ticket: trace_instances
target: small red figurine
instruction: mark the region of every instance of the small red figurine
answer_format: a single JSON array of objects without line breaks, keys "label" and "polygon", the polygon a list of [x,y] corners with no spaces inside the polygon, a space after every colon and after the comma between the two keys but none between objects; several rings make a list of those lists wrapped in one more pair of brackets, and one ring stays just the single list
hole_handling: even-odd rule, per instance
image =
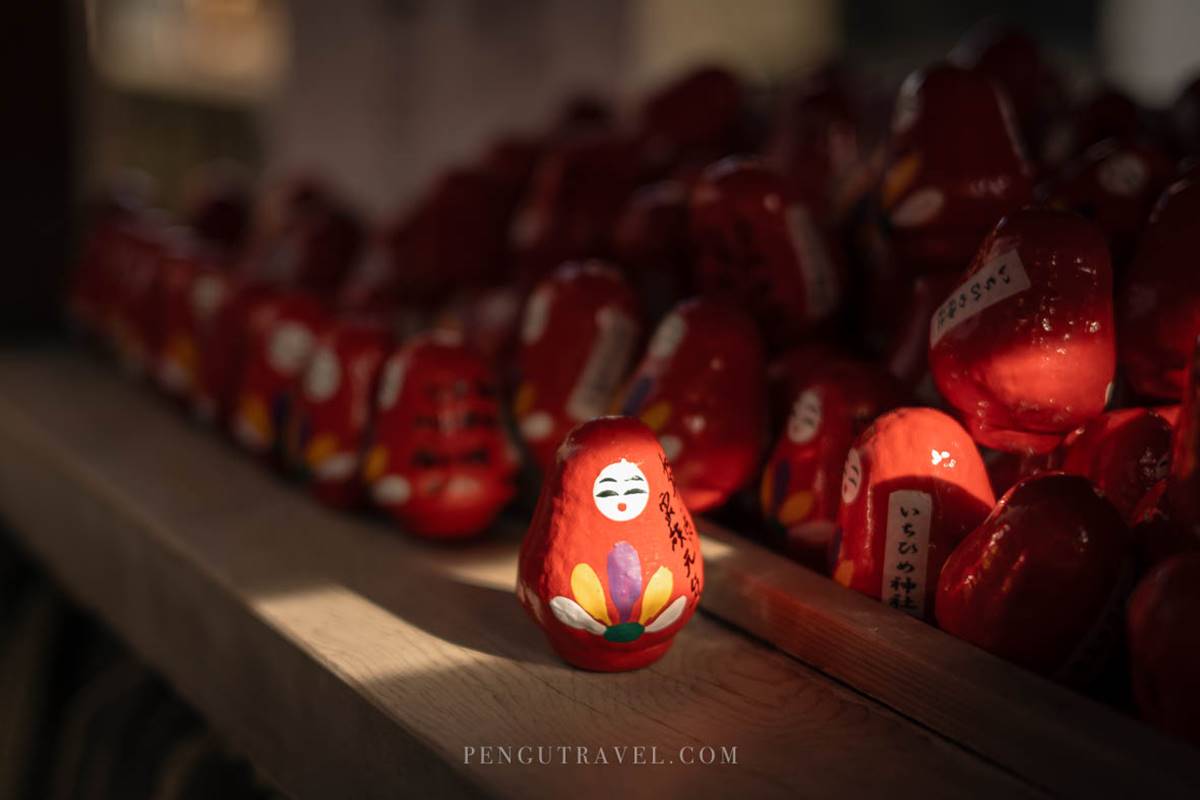
[{"label": "small red figurine", "polygon": [[735,75],[719,67],[710,66],[697,69],[648,97],[641,109],[638,136],[642,157],[653,170],[660,173],[683,166],[706,163],[746,148],[746,113],[745,90]]},{"label": "small red figurine", "polygon": [[462,346],[460,337],[442,330],[413,337],[387,358],[380,377],[376,419],[363,473],[374,503],[396,519],[407,532],[433,540],[475,536],[487,529],[514,494],[514,480],[518,463],[515,449],[501,423],[496,379],[484,359]]},{"label": "small red figurine", "polygon": [[675,486],[671,468],[652,431],[638,421],[622,417],[606,417],[581,424],[570,433],[560,448],[553,473],[544,481],[535,514],[521,547],[516,595],[563,659],[580,668],[599,671],[625,671],[647,666],[663,656],[698,605],[703,586],[703,569],[699,538],[687,508]]},{"label": "small red figurine", "polygon": [[802,335],[833,315],[842,299],[844,279],[840,262],[807,208],[799,203],[788,183],[761,163],[751,159],[729,158],[706,169],[693,190],[691,202],[692,228],[698,276],[703,292],[741,304],[757,318],[774,350],[794,344]]},{"label": "small red figurine", "polygon": [[1144,395],[1176,402],[1182,397],[1186,370],[1195,336],[1200,332],[1200,270],[1193,269],[1193,257],[1200,247],[1200,181],[1186,177],[1168,187],[1158,202],[1119,293],[1120,358],[1123,369],[1134,389]]},{"label": "small red figurine", "polygon": [[1141,716],[1161,730],[1200,745],[1200,627],[1196,623],[1200,610],[1200,552],[1173,557],[1162,563],[1143,579],[1130,598],[1127,615],[1127,628],[1134,693]]},{"label": "small red figurine", "polygon": [[1031,670],[1071,683],[1087,682],[1116,641],[1120,615],[1132,572],[1130,533],[1115,510],[1084,477],[1052,472],[1024,479],[1007,492],[984,522],[953,551],[943,567],[937,589],[936,616],[940,628]]},{"label": "small red figurine", "polygon": [[1133,408],[1109,412],[1095,418],[1070,434],[1064,441],[1061,469],[1065,472],[1089,478],[1096,487],[1117,509],[1127,523],[1133,524],[1135,510],[1152,487],[1167,476],[1170,464],[1172,433],[1170,425],[1162,418],[1146,409]]},{"label": "small red figurine", "polygon": [[391,337],[385,325],[367,321],[342,320],[329,324],[316,340],[311,358],[290,404],[285,450],[288,465],[303,476],[318,499],[330,506],[344,508],[356,506],[362,497],[361,460],[377,389],[377,380],[382,363],[390,351]]},{"label": "small red figurine", "polygon": [[272,458],[281,454],[282,436],[295,383],[307,368],[315,341],[326,321],[324,307],[313,296],[299,292],[269,292],[255,302],[247,311],[244,344],[245,350],[236,392],[236,403],[229,421],[231,433],[240,445],[254,454]]},{"label": "small red figurine", "polygon": [[520,333],[521,341],[518,357],[519,381],[513,404],[513,414],[522,437],[535,463],[544,471],[552,467],[555,452],[568,431],[579,423],[606,413],[631,366],[640,333],[635,297],[619,272],[601,261],[566,264],[537,286],[527,301]]},{"label": "small red figurine", "polygon": [[191,397],[193,412],[201,421],[224,428],[232,414],[237,401],[237,391],[247,353],[250,312],[272,291],[264,285],[249,282],[231,272],[205,272],[198,275],[190,291],[196,308],[201,309],[204,322],[197,330],[197,365]]},{"label": "small red figurine", "polygon": [[966,431],[948,415],[930,408],[900,408],[882,415],[861,435],[847,454],[840,487],[839,534],[832,543],[833,579],[839,583],[919,618],[927,618],[933,609],[934,588],[943,563],[954,547],[985,518],[995,501],[981,457]]},{"label": "small red figurine", "polygon": [[930,365],[938,390],[958,412],[977,441],[994,449],[1042,454],[1055,448],[1065,434],[1102,412],[1111,393],[1115,366],[1115,338],[1112,301],[1112,275],[1105,238],[1094,224],[1070,212],[1029,208],[1004,218],[984,241],[963,280],[934,313],[930,325]]},{"label": "small red figurine", "polygon": [[226,298],[223,277],[227,272],[227,264],[217,253],[206,247],[191,245],[168,251],[161,266],[157,301],[160,307],[161,329],[158,351],[155,355],[155,375],[158,386],[170,396],[190,402],[197,385],[200,337]]},{"label": "small red figurine", "polygon": [[845,361],[828,369],[795,395],[790,417],[765,467],[760,486],[760,502],[763,516],[786,533],[786,550],[799,561],[824,572],[828,565],[828,549],[836,528],[839,506],[842,471],[848,451],[861,432],[880,414],[900,404],[903,395],[890,377],[865,365]]},{"label": "small red figurine", "polygon": [[692,267],[689,215],[690,184],[683,179],[661,181],[643,187],[633,194],[618,220],[614,232],[614,249],[616,258],[639,299],[639,304],[648,319],[659,319],[680,300],[694,295],[698,289]]},{"label": "small red figurine", "polygon": [[892,140],[878,200],[891,230],[891,243],[899,262],[911,271],[926,272],[962,270],[990,228],[1004,215],[1026,204],[1032,192],[1032,173],[1007,100],[984,74],[942,63],[910,75],[901,87],[892,122]]},{"label": "small red figurine", "polygon": [[620,413],[641,418],[658,436],[662,447],[673,464],[681,495],[689,508],[697,513],[719,506],[752,478],[763,447],[767,429],[764,356],[754,322],[734,308],[715,300],[699,299],[682,303],[660,323],[648,346],[647,352],[624,392]]},{"label": "small red figurine", "polygon": [[1127,265],[1155,202],[1172,177],[1175,168],[1169,157],[1159,148],[1151,144],[1135,140],[1106,140],[1091,147],[1080,156],[1063,167],[1062,171],[1051,180],[1045,191],[1049,204],[1076,211],[1093,220],[1102,229],[1110,244],[1114,266],[1120,273]]}]

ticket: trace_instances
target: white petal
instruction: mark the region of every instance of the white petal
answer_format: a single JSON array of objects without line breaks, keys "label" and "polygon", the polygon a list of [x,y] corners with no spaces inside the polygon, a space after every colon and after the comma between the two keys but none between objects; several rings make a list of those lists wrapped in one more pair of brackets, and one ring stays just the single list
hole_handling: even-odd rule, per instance
[{"label": "white petal", "polygon": [[594,619],[580,606],[574,601],[563,596],[556,596],[549,601],[549,605],[555,617],[564,624],[573,628],[587,631],[596,635],[603,635],[605,628],[601,623]]},{"label": "white petal", "polygon": [[679,619],[683,612],[686,606],[687,600],[686,596],[681,595],[663,610],[658,617],[645,628],[645,633],[654,633],[662,630],[669,626]]},{"label": "white petal", "polygon": [[529,441],[541,441],[551,434],[554,428],[554,420],[546,411],[534,411],[521,420],[520,429],[523,436]]},{"label": "white petal", "polygon": [[358,467],[358,459],[355,453],[343,452],[329,456],[318,464],[314,470],[314,476],[319,481],[340,481],[350,478]]},{"label": "white petal", "polygon": [[372,488],[372,494],[376,501],[385,505],[403,505],[411,495],[411,484],[404,478],[397,475],[392,475],[383,478],[374,484]]}]

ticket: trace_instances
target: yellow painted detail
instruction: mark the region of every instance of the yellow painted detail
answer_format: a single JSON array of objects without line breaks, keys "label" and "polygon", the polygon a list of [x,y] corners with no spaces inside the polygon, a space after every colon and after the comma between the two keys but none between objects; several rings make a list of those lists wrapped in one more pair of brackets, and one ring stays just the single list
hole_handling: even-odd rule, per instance
[{"label": "yellow painted detail", "polygon": [[780,509],[778,517],[781,524],[788,526],[802,521],[808,517],[814,505],[815,497],[811,491],[798,491],[787,498]]},{"label": "yellow painted detail", "polygon": [[884,176],[882,184],[881,201],[884,210],[889,210],[912,185],[920,171],[921,159],[919,155],[912,154],[893,165]]},{"label": "yellow painted detail", "polygon": [[644,626],[654,618],[665,605],[670,598],[673,590],[673,577],[671,571],[666,567],[660,567],[653,575],[647,584],[643,597],[639,621]]},{"label": "yellow painted detail", "polygon": [[660,431],[670,418],[671,408],[669,401],[662,400],[647,408],[641,415],[641,420],[655,432]]},{"label": "yellow painted detail", "polygon": [[603,587],[594,570],[586,562],[575,565],[571,575],[571,588],[575,601],[590,615],[607,626],[612,624],[607,611],[607,604]]},{"label": "yellow painted detail", "polygon": [[387,449],[381,445],[376,445],[370,451],[365,462],[364,471],[364,476],[367,482],[373,482],[382,477],[387,466],[389,457]]}]

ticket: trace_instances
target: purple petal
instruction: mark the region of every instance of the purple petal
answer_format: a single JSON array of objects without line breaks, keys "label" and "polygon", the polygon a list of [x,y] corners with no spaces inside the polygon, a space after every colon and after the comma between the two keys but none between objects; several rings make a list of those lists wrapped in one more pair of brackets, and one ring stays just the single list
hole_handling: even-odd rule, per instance
[{"label": "purple petal", "polygon": [[642,590],[642,571],[639,557],[634,547],[626,541],[619,541],[613,545],[607,559],[607,571],[610,595],[617,610],[620,621],[627,621],[631,615],[634,604],[640,598]]}]

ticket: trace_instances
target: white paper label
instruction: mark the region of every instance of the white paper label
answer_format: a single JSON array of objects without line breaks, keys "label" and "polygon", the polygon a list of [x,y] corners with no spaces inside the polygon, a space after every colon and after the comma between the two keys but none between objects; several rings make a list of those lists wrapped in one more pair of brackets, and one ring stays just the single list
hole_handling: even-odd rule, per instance
[{"label": "white paper label", "polygon": [[1016,250],[1009,250],[992,259],[953,292],[950,296],[932,315],[930,330],[930,345],[934,345],[951,329],[995,304],[1029,288],[1031,284]]},{"label": "white paper label", "polygon": [[593,419],[606,411],[629,365],[638,333],[637,323],[627,315],[608,306],[597,311],[596,321],[598,332],[587,360],[566,403],[565,410],[568,417],[579,422]]},{"label": "white paper label", "polygon": [[795,205],[786,210],[786,219],[793,246],[798,256],[799,266],[804,283],[808,318],[815,321],[825,318],[835,309],[839,298],[839,290],[836,272],[821,233],[817,229],[805,208]]},{"label": "white paper label", "polygon": [[923,617],[927,577],[927,564],[932,505],[931,496],[924,491],[899,490],[889,494],[881,596],[882,602],[916,617]]}]

